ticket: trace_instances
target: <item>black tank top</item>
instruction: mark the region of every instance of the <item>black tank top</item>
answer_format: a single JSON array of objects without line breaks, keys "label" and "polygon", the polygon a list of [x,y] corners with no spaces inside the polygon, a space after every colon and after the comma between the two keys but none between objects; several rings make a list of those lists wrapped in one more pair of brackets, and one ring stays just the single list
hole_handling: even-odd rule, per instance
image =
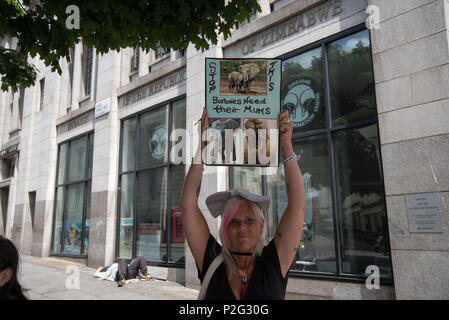
[{"label": "black tank top", "polygon": [[[286,288],[288,278],[283,278],[276,248],[273,240],[271,240],[268,245],[264,247],[261,256],[256,257],[253,271],[243,300],[284,300]],[[226,264],[222,262],[213,275],[210,281],[205,297],[206,300],[237,300],[230,286],[226,273]],[[204,256],[202,273],[197,266],[198,274],[201,284],[210,265],[216,256],[220,254],[222,247],[210,233]]]}]

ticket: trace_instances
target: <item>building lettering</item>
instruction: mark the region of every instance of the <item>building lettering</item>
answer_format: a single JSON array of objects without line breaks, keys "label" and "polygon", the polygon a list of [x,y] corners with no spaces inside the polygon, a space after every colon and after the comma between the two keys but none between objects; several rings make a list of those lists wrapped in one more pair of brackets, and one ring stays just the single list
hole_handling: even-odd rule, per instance
[{"label": "building lettering", "polygon": [[9,156],[17,151],[18,151],[18,144],[17,144],[10,146],[0,151],[0,158],[2,158],[8,156]]},{"label": "building lettering", "polygon": [[89,114],[87,114],[83,116],[72,121],[68,123],[68,129],[69,131],[79,126],[88,122],[88,118]]},{"label": "building lettering", "polygon": [[82,125],[84,125],[92,121],[95,117],[95,110],[92,110],[88,112],[73,119],[67,121],[57,126],[57,134],[59,135],[74,129]]},{"label": "building lettering", "polygon": [[166,90],[186,80],[186,70],[185,68],[181,70],[170,74],[160,79],[153,81],[146,85],[127,94],[120,97],[119,100],[119,106],[121,107],[131,105],[151,96]]},{"label": "building lettering", "polygon": [[341,0],[331,0],[309,11],[298,15],[275,27],[256,35],[241,43],[241,52],[243,56],[245,56],[254,52],[262,49],[267,46],[280,41],[295,34],[305,31],[305,30],[314,26],[318,23],[323,22],[342,13],[343,11]]}]

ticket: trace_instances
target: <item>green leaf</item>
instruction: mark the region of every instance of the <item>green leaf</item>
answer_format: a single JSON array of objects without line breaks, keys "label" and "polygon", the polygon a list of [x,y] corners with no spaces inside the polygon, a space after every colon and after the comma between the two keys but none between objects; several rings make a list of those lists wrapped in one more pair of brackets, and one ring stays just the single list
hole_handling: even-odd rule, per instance
[{"label": "green leaf", "polygon": [[[198,50],[207,50],[211,44],[217,44],[219,33],[228,38],[235,23],[248,19],[256,12],[261,10],[257,0],[231,0],[225,5],[225,0],[150,0],[138,0],[127,2],[120,0],[100,0],[92,1],[70,0],[40,0],[36,10],[23,10],[17,0],[0,0],[0,37],[11,36],[17,38],[21,57],[34,57],[37,53],[47,66],[51,66],[52,70],[61,73],[60,59],[68,56],[68,50],[82,39],[88,46],[95,47],[98,53],[104,53],[121,48],[139,46],[144,50],[155,49],[156,43],[160,42],[163,46],[178,49],[186,49],[190,43]],[[0,66],[2,81],[2,91],[9,86],[15,88],[21,84],[33,85],[36,78],[36,69],[27,63],[25,58],[18,59],[16,55],[12,61],[0,59]],[[69,15],[65,11],[69,5],[76,5],[80,11],[80,29],[67,29],[65,23]],[[25,0],[24,6],[29,5],[29,0]]]}]

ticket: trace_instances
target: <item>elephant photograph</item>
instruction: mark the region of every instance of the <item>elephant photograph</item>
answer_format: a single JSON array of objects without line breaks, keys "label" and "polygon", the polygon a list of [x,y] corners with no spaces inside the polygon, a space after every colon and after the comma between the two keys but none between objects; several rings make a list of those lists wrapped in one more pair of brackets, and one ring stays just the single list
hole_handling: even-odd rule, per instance
[{"label": "elephant photograph", "polygon": [[226,60],[224,61],[220,61],[220,95],[267,95],[267,60]]},{"label": "elephant photograph", "polygon": [[[235,146],[233,142],[232,146],[233,150],[228,150],[225,148],[226,144],[226,129],[233,129],[231,130],[239,129],[241,125],[241,118],[209,118],[208,127],[212,129],[218,130],[221,137],[221,155],[215,154],[211,157],[211,164],[224,163],[228,160],[235,161],[237,156]],[[221,156],[221,162],[217,159]]]},{"label": "elephant photograph", "polygon": [[[276,141],[271,141],[270,133],[270,129],[277,129],[277,119],[244,119],[244,164],[267,165],[266,161],[259,158],[261,156],[271,159],[272,153],[271,146],[272,144],[276,145]],[[265,141],[265,145],[261,143],[262,141]],[[259,143],[258,141],[263,138],[263,140]],[[252,133],[247,132],[252,130]],[[263,133],[265,137],[261,136]],[[259,129],[265,129],[260,131]]]}]

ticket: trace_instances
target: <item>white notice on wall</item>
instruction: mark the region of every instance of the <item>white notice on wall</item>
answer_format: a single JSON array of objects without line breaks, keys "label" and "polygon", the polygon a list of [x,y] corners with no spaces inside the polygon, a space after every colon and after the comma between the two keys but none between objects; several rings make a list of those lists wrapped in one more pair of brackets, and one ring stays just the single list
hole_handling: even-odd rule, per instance
[{"label": "white notice on wall", "polygon": [[437,233],[442,232],[442,226],[440,210],[440,201],[437,193],[428,193],[426,194],[422,194],[406,195],[406,201],[409,225],[409,232],[420,233]]},{"label": "white notice on wall", "polygon": [[109,112],[110,108],[110,98],[107,98],[95,104],[95,118],[96,118]]}]

